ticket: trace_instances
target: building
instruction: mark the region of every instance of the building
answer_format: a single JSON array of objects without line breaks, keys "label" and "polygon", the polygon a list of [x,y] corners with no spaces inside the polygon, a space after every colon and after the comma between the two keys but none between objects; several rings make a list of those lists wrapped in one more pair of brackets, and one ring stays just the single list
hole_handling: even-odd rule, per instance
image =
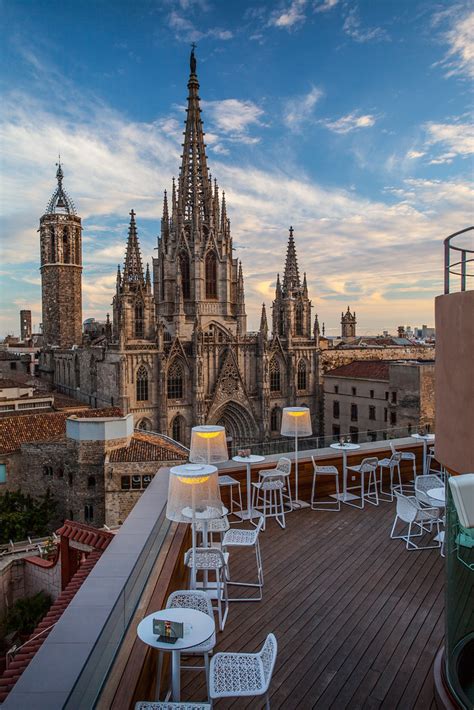
[{"label": "building", "polygon": [[32,323],[31,310],[20,310],[20,337],[23,342],[29,340],[32,336]]},{"label": "building", "polygon": [[374,441],[381,437],[377,432],[395,429],[399,437],[427,427],[434,431],[434,361],[367,361],[354,361],[331,370],[324,375],[324,419],[326,436],[336,438],[349,435],[354,442],[363,441]]},{"label": "building", "polygon": [[54,396],[50,393],[43,393],[35,391],[34,387],[28,384],[21,384],[19,381],[7,379],[0,377],[0,417],[15,413],[31,412],[39,409],[43,410],[48,409],[52,409],[54,405]]},{"label": "building", "polygon": [[356,338],[356,313],[351,313],[348,305],[346,313],[342,312],[341,315],[341,338]]}]

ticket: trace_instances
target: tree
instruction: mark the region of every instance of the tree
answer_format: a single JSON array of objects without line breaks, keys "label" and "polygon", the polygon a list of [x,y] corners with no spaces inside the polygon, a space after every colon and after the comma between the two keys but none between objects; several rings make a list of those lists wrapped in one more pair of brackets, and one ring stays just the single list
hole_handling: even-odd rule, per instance
[{"label": "tree", "polygon": [[31,597],[19,599],[7,610],[2,624],[5,635],[16,632],[22,636],[31,634],[37,625],[45,615],[53,602],[51,596],[41,591]]},{"label": "tree", "polygon": [[15,491],[6,491],[0,498],[0,544],[4,544],[12,540],[23,540],[30,536],[38,537],[48,535],[51,531],[51,526],[57,505],[57,501],[52,496],[48,488],[43,495],[36,499],[27,494],[23,494],[21,490]]}]

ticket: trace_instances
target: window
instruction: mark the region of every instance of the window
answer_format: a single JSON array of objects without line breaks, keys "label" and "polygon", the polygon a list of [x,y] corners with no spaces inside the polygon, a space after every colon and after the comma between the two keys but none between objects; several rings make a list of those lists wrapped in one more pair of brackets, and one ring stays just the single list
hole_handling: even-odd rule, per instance
[{"label": "window", "polygon": [[133,475],[131,479],[132,487],[133,490],[137,490],[141,489],[141,476],[139,475]]},{"label": "window", "polygon": [[353,387],[351,388],[352,396],[356,396],[357,395],[357,391],[356,387]]},{"label": "window", "polygon": [[369,406],[369,420],[375,420],[376,418],[376,410],[375,406]]},{"label": "window", "polygon": [[57,476],[59,479],[63,479],[64,477],[64,471],[60,466],[57,471]]},{"label": "window", "polygon": [[137,401],[148,401],[148,373],[146,368],[142,365],[138,369],[136,377],[136,397]]},{"label": "window", "polygon": [[180,415],[176,415],[172,422],[172,438],[176,441],[180,443],[184,443],[185,427],[185,422],[184,418]]},{"label": "window", "polygon": [[143,303],[139,302],[135,304],[134,315],[134,338],[144,338],[144,312]]},{"label": "window", "polygon": [[340,436],[340,426],[338,425],[333,425],[332,430],[333,437],[337,440]]},{"label": "window", "polygon": [[129,490],[130,488],[130,476],[126,475],[125,476],[121,476],[121,489],[124,490]]},{"label": "window", "polygon": [[413,434],[412,433],[412,425],[410,422],[407,427],[408,436],[409,435]]},{"label": "window", "polygon": [[167,395],[169,399],[181,399],[183,396],[183,372],[181,364],[175,360],[171,365],[168,371],[167,384]]},{"label": "window", "polygon": [[357,421],[358,419],[358,405],[356,404],[351,404],[351,421]]},{"label": "window", "polygon": [[271,410],[270,419],[270,428],[272,433],[280,432],[281,428],[281,421],[282,411],[280,407],[275,407]]},{"label": "window", "polygon": [[369,430],[367,433],[367,434],[369,441],[374,442],[377,440],[377,433],[374,431]]},{"label": "window", "polygon": [[281,378],[280,367],[279,363],[276,358],[272,358],[270,365],[270,392],[280,392],[281,388]]},{"label": "window", "polygon": [[333,418],[338,419],[340,416],[340,405],[339,401],[333,401]]},{"label": "window", "polygon": [[74,365],[75,377],[75,384],[76,388],[80,388],[80,363],[79,358],[76,354]]},{"label": "window", "polygon": [[385,400],[388,400],[389,398],[389,392],[386,391],[385,394]]},{"label": "window", "polygon": [[65,226],[63,233],[63,263],[70,263],[71,259],[70,258],[70,242],[69,237],[68,230]]},{"label": "window", "polygon": [[6,483],[6,464],[0,464],[0,484],[5,483]]},{"label": "window", "polygon": [[386,408],[384,408],[384,422],[387,422],[388,420],[388,409]]},{"label": "window", "polygon": [[182,251],[180,254],[179,259],[182,283],[182,291],[184,299],[190,299],[190,273],[189,260],[188,256],[186,252]]},{"label": "window", "polygon": [[390,412],[390,424],[392,425],[396,425],[397,423],[397,416],[396,412]]},{"label": "window", "polygon": [[297,390],[307,390],[307,371],[306,364],[304,360],[300,360],[298,364],[297,377]]},{"label": "window", "polygon": [[17,368],[17,363],[15,362],[10,362],[10,369],[12,370],[16,370]]},{"label": "window", "polygon": [[351,437],[352,443],[358,443],[359,433],[359,431],[357,427],[350,427],[350,428],[349,432]]},{"label": "window", "polygon": [[370,390],[370,398],[374,398],[374,390]]},{"label": "window", "polygon": [[334,393],[338,394],[339,392],[339,387],[338,385],[334,385]]},{"label": "window", "polygon": [[217,262],[215,252],[212,251],[207,254],[205,262],[206,288],[206,298],[210,299],[217,298]]},{"label": "window", "polygon": [[68,482],[71,487],[73,484],[73,476],[72,472],[69,472],[68,475]]},{"label": "window", "polygon": [[150,484],[153,477],[152,475],[146,475],[142,476],[142,488],[147,488],[149,484]]},{"label": "window", "polygon": [[88,488],[95,488],[96,484],[96,480],[95,476],[92,475],[88,477],[88,483],[87,481]]},{"label": "window", "polygon": [[[160,269],[160,295],[162,302],[165,298],[165,279],[164,260],[164,256],[161,260]],[[183,292],[183,296],[184,298],[184,294]]]},{"label": "window", "polygon": [[94,515],[93,506],[90,504],[86,504],[84,507],[84,518],[86,522],[92,522],[93,520]]},{"label": "window", "polygon": [[151,431],[152,427],[150,420],[146,418],[144,418],[139,421],[137,428],[140,430],[145,431]]},{"label": "window", "polygon": [[53,476],[53,468],[50,466],[45,466],[47,465],[43,466],[43,475],[52,476]]},{"label": "window", "polygon": [[303,303],[297,303],[295,311],[295,336],[303,336],[303,315],[304,317],[303,308]]},{"label": "window", "polygon": [[393,391],[391,394],[391,402],[394,404],[398,403],[397,402],[397,392]]}]

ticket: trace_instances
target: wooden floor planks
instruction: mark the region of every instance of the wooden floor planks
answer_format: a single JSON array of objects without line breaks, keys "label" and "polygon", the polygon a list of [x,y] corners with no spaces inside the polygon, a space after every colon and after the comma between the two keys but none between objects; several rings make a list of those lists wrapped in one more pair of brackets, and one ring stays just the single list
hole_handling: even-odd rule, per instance
[{"label": "wooden floor planks", "polygon": [[[369,506],[364,512],[345,506],[340,513],[299,510],[287,516],[287,527],[284,531],[271,520],[261,538],[265,577],[264,601],[232,603],[224,632],[218,634],[216,651],[257,651],[270,630],[276,634],[279,646],[277,663],[271,686],[271,708],[297,709],[390,708],[428,710],[433,704],[432,664],[443,637],[443,561],[438,550],[407,552],[401,540],[390,541],[389,534],[394,514],[394,504],[384,503],[377,507]],[[182,700],[203,700],[206,696],[204,673],[187,671],[182,674]],[[235,579],[252,579],[256,567],[253,555],[236,552],[232,554],[232,574]],[[255,709],[264,706],[258,699],[219,700],[216,708]],[[232,596],[248,595],[246,588],[232,587]]]}]

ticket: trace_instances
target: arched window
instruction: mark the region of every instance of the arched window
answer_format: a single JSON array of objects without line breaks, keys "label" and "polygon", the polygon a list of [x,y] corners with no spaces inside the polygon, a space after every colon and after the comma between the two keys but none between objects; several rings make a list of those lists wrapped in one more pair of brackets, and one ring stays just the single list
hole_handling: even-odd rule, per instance
[{"label": "arched window", "polygon": [[180,415],[176,415],[172,422],[172,439],[180,443],[184,443],[185,427],[185,422],[184,418]]},{"label": "arched window", "polygon": [[150,420],[146,418],[144,418],[139,421],[137,428],[140,430],[145,431],[151,431],[152,426]]},{"label": "arched window", "polygon": [[181,399],[183,396],[183,370],[181,365],[178,361],[174,361],[171,365],[168,371],[167,384],[167,395],[169,399]]},{"label": "arched window", "polygon": [[146,368],[142,364],[139,368],[136,375],[136,397],[137,401],[148,401],[148,373]]},{"label": "arched window", "polygon": [[135,304],[134,315],[134,330],[135,338],[144,338],[144,310],[142,301]]},{"label": "arched window", "polygon": [[164,257],[162,257],[160,265],[160,298],[163,302],[165,298],[165,276],[164,261]]},{"label": "arched window", "polygon": [[282,411],[280,407],[275,407],[271,410],[270,419],[270,428],[272,433],[280,432],[281,426],[281,419]]},{"label": "arched window", "polygon": [[86,504],[84,507],[84,516],[85,522],[91,522],[93,521],[94,513],[93,506],[90,504]]},{"label": "arched window", "polygon": [[205,266],[206,288],[206,298],[217,298],[217,261],[216,257],[215,252],[211,251],[206,255]]},{"label": "arched window", "polygon": [[77,230],[76,234],[75,245],[75,258],[74,263],[79,264],[77,265],[81,264],[81,253],[80,230]]},{"label": "arched window", "polygon": [[181,274],[183,299],[190,299],[190,276],[189,257],[185,251],[181,251],[179,257],[180,268]]},{"label": "arched window", "polygon": [[303,318],[304,314],[303,309],[303,303],[297,303],[295,311],[295,336],[303,336]]},{"label": "arched window", "polygon": [[57,469],[57,476],[59,479],[63,479],[64,477],[64,471],[61,467]]},{"label": "arched window", "polygon": [[63,263],[70,263],[71,259],[70,250],[70,246],[69,233],[67,227],[65,227],[63,231]]},{"label": "arched window", "polygon": [[280,392],[281,388],[281,377],[280,364],[276,358],[272,358],[270,362],[270,392]]},{"label": "arched window", "polygon": [[89,476],[88,477],[88,483],[87,481],[88,488],[95,488],[96,484],[96,480],[95,476],[91,475]]},{"label": "arched window", "polygon": [[297,390],[307,390],[307,371],[306,362],[301,359],[298,364],[297,373]]},{"label": "arched window", "polygon": [[75,379],[75,384],[76,388],[80,388],[81,384],[80,371],[80,361],[78,355],[76,355],[74,363]]},{"label": "arched window", "polygon": [[56,243],[55,232],[54,228],[51,228],[51,255],[50,262],[52,263],[56,263],[57,259],[56,258]]}]

